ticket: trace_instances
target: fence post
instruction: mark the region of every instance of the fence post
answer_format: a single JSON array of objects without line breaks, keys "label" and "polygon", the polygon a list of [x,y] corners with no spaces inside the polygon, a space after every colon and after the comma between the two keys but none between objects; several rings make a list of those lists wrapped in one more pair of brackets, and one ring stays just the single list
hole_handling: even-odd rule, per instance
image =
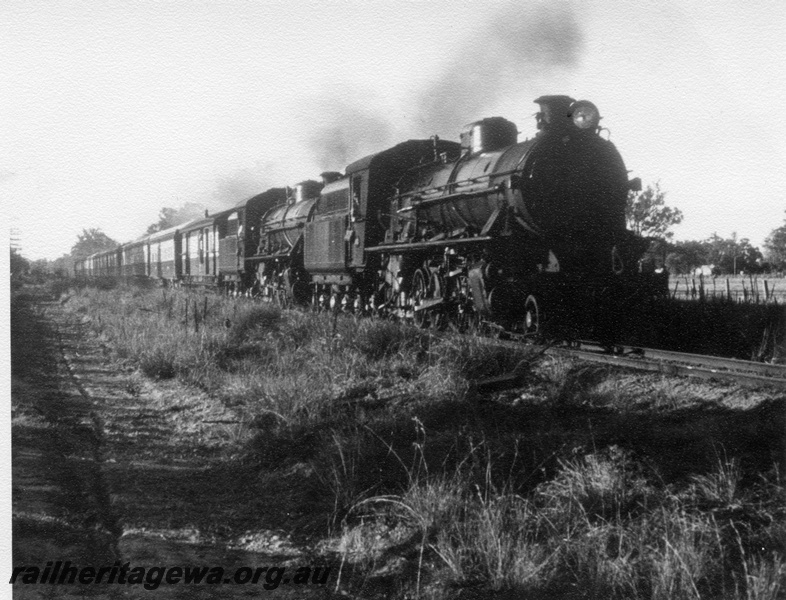
[{"label": "fence post", "polygon": [[198,300],[194,299],[193,311],[194,313],[194,320],[195,332],[198,333],[199,329],[199,313],[197,305],[197,301]]},{"label": "fence post", "polygon": [[732,300],[730,281],[728,277],[726,279],[726,292],[728,301],[731,302]]}]

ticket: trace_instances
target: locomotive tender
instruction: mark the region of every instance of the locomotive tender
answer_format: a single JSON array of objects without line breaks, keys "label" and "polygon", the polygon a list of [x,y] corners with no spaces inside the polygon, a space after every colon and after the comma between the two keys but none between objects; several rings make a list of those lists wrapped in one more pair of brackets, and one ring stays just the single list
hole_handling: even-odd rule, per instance
[{"label": "locomotive tender", "polygon": [[665,292],[667,274],[641,273],[637,264],[648,243],[625,228],[625,204],[628,191],[640,189],[640,180],[631,181],[615,145],[600,135],[600,115],[594,104],[564,96],[538,97],[537,135],[520,143],[516,125],[501,117],[486,118],[466,125],[458,143],[438,139],[410,140],[353,162],[342,173],[323,173],[322,182],[304,181],[288,191],[276,187],[230,209],[136,241],[110,253],[100,253],[78,263],[77,275],[145,276],[175,283],[198,283],[251,294],[284,303],[313,304],[322,308],[393,314],[410,318],[423,327],[452,321],[461,326],[480,320],[533,336],[546,332],[569,338],[587,334],[614,340],[622,316],[634,312],[641,303]]}]

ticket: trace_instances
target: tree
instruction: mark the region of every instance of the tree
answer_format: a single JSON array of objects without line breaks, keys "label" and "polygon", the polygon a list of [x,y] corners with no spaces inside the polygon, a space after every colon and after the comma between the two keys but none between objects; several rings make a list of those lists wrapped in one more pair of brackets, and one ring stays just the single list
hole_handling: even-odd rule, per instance
[{"label": "tree", "polygon": [[51,267],[56,276],[67,276],[74,272],[74,258],[69,254],[65,254],[53,261]]},{"label": "tree", "polygon": [[671,248],[666,260],[666,266],[669,271],[674,273],[685,274],[693,272],[697,268],[709,263],[708,258],[709,253],[707,243],[702,241],[689,240],[676,242]]},{"label": "tree", "polygon": [[186,202],[178,209],[165,207],[160,210],[158,222],[150,225],[145,233],[150,234],[167,229],[204,216],[205,212],[205,207],[197,203]]},{"label": "tree", "polygon": [[10,271],[12,276],[21,276],[30,270],[30,262],[20,254],[15,248],[10,248]]},{"label": "tree", "polygon": [[655,183],[654,186],[649,186],[641,192],[629,192],[626,203],[626,222],[629,229],[642,236],[663,239],[670,239],[674,234],[668,230],[683,221],[683,214],[679,209],[668,207],[665,203],[665,193],[659,188],[659,183]]},{"label": "tree", "polygon": [[99,229],[95,228],[90,229],[83,229],[82,233],[78,235],[78,239],[70,251],[73,258],[83,258],[91,255],[95,253],[114,249],[120,244],[112,239]]},{"label": "tree", "polygon": [[776,268],[782,270],[786,267],[786,222],[783,225],[773,230],[765,240],[764,244],[765,250],[765,259],[769,262]]},{"label": "tree", "polygon": [[740,272],[757,272],[760,268],[762,254],[758,248],[752,246],[748,238],[738,239],[736,232],[733,232],[730,238],[723,238],[714,233],[706,242],[708,249],[707,263],[714,264],[722,273],[731,274],[736,274]]}]

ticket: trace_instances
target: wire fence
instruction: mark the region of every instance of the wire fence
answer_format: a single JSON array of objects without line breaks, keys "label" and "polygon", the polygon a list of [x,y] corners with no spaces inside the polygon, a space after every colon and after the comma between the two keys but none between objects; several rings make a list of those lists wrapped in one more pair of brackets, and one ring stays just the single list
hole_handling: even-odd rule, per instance
[{"label": "wire fence", "polygon": [[670,293],[673,298],[677,299],[703,301],[729,301],[737,303],[744,303],[765,304],[770,303],[781,304],[786,303],[786,278],[769,275],[719,276],[699,275],[695,276],[685,275],[671,275],[670,280]]}]

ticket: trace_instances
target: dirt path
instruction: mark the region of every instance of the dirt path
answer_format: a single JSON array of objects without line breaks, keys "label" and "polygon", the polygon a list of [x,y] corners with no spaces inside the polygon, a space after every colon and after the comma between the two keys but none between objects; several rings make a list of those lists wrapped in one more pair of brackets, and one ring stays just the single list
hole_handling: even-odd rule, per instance
[{"label": "dirt path", "polygon": [[[247,465],[233,440],[244,432],[231,410],[177,384],[153,385],[111,362],[108,349],[57,302],[17,301],[12,308],[13,563],[16,567],[68,561],[79,565],[147,567],[202,566],[223,568],[225,579],[242,567],[287,567],[275,590],[276,571],[261,573],[258,584],[161,584],[154,593],[158,597],[185,598],[247,597],[265,595],[296,598],[327,597],[333,589],[337,567],[314,555],[303,536],[296,540],[293,531],[308,531],[307,520],[320,511],[308,509],[324,502],[307,485],[291,487],[292,475]],[[13,590],[17,598],[120,597],[150,596],[141,585],[27,585],[18,581]],[[297,569],[332,566],[329,584],[305,586],[287,582]]]}]

